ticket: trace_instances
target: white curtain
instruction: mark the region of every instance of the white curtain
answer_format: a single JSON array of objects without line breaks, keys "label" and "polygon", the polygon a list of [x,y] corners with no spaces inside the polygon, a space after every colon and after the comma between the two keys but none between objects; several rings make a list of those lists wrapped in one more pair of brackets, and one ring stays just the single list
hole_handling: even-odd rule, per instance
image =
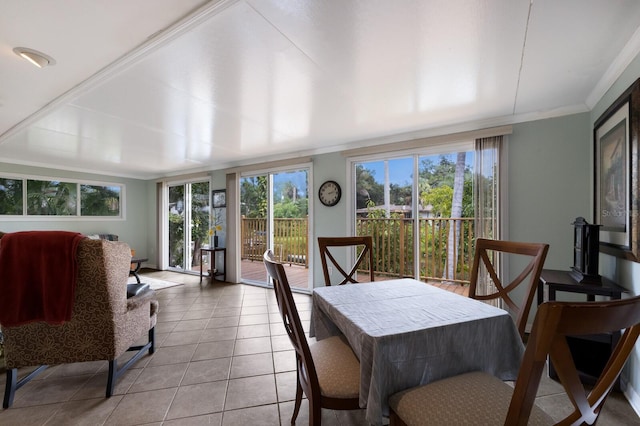
[{"label": "white curtain", "polygon": [[[475,161],[474,192],[475,220],[474,229],[476,238],[501,239],[499,222],[501,209],[500,198],[501,165],[500,161],[503,142],[503,135],[494,137],[480,138],[475,140]],[[492,291],[492,283],[485,268],[481,265],[478,278],[477,289],[477,294],[486,294]],[[491,259],[495,266],[496,271],[500,271],[499,259]]]}]

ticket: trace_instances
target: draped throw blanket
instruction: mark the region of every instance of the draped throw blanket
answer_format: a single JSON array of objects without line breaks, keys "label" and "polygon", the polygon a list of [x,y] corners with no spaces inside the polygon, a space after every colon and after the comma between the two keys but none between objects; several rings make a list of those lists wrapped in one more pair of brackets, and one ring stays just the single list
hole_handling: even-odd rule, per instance
[{"label": "draped throw blanket", "polygon": [[25,231],[5,234],[0,241],[0,324],[5,327],[16,326],[32,322],[43,321],[52,324],[60,324],[71,319],[75,296],[77,273],[76,251],[79,243],[84,237],[81,233],[61,231]]}]

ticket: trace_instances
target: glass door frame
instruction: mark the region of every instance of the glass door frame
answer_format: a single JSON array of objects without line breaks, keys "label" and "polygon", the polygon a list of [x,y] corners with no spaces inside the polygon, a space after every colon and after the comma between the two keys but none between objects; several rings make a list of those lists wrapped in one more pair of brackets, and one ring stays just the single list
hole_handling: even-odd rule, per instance
[{"label": "glass door frame", "polygon": [[[159,249],[160,269],[183,273],[198,274],[199,271],[192,270],[190,265],[197,254],[191,252],[191,241],[192,201],[191,184],[202,183],[207,183],[209,187],[209,209],[211,209],[211,182],[209,176],[201,176],[203,177],[162,182],[161,187],[158,191],[159,199],[159,205],[158,226],[161,232],[159,242]],[[170,266],[169,258],[170,254],[169,243],[169,217],[168,213],[169,203],[169,188],[179,186],[185,186],[184,197],[184,220],[185,224],[184,237],[184,247],[183,268],[179,268]]]},{"label": "glass door frame", "polygon": [[[275,250],[274,219],[274,176],[283,173],[301,171],[306,171],[307,175],[307,195],[308,202],[307,227],[307,261],[306,288],[301,288],[292,286],[292,290],[301,290],[306,292],[312,290],[313,252],[313,244],[311,243],[313,236],[312,216],[313,206],[313,172],[312,163],[306,162],[307,163],[294,164],[262,170],[248,171],[240,174],[238,178],[238,216],[239,230],[237,240],[238,246],[241,252],[243,243],[242,228],[242,211],[241,207],[242,197],[241,183],[243,178],[263,176],[267,177],[267,207],[266,230],[266,240],[265,249]],[[264,276],[265,281],[256,281],[243,279],[242,267],[243,263],[242,256],[239,256],[239,281],[248,284],[262,286],[272,289],[273,285],[264,270]],[[285,263],[286,267],[290,267],[288,263]]]}]

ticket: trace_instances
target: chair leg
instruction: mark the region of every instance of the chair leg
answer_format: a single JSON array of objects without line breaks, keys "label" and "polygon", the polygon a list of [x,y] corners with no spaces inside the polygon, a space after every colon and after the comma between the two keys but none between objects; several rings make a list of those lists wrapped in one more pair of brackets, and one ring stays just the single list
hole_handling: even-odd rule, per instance
[{"label": "chair leg", "polygon": [[3,408],[8,408],[12,405],[16,391],[42,371],[48,367],[47,365],[41,365],[33,371],[26,376],[19,380],[17,380],[17,368],[7,369],[6,372],[6,376],[5,393],[3,401]]},{"label": "chair leg", "polygon": [[303,391],[299,379],[297,381],[296,397],[295,400],[294,410],[291,422],[292,425],[294,425],[300,409],[301,405]]},{"label": "chair leg", "polygon": [[11,369],[6,369],[6,381],[4,397],[3,402],[3,408],[6,409],[12,405],[15,393],[16,388],[17,372],[17,368]]},{"label": "chair leg", "polygon": [[106,391],[106,397],[109,398],[113,395],[114,390],[116,381],[118,376],[117,360],[109,360],[108,365],[109,363],[108,379]]},{"label": "chair leg", "polygon": [[155,327],[154,327],[150,329],[148,333],[149,341],[151,344],[150,348],[149,349],[149,354],[153,354],[155,351]]},{"label": "chair leg", "polygon": [[143,356],[146,350],[151,355],[155,350],[155,327],[150,329],[148,333],[149,340],[144,346],[133,346],[126,350],[129,351],[136,351],[138,352],[120,368],[118,370],[117,360],[109,360],[109,367],[108,380],[106,392],[106,398],[112,397],[117,379],[134,363]]}]

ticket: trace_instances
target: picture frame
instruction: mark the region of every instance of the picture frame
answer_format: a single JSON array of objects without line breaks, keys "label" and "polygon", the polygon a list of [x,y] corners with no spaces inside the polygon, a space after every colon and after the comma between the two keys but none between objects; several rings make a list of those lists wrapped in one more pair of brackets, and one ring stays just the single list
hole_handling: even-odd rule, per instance
[{"label": "picture frame", "polygon": [[221,208],[226,207],[226,190],[212,190],[212,207],[215,208]]},{"label": "picture frame", "polygon": [[638,141],[640,130],[640,79],[638,79],[595,121],[593,134],[594,146],[594,220],[600,227],[600,252],[640,263],[640,253],[639,249],[640,233],[638,218],[638,204],[640,200]]}]

